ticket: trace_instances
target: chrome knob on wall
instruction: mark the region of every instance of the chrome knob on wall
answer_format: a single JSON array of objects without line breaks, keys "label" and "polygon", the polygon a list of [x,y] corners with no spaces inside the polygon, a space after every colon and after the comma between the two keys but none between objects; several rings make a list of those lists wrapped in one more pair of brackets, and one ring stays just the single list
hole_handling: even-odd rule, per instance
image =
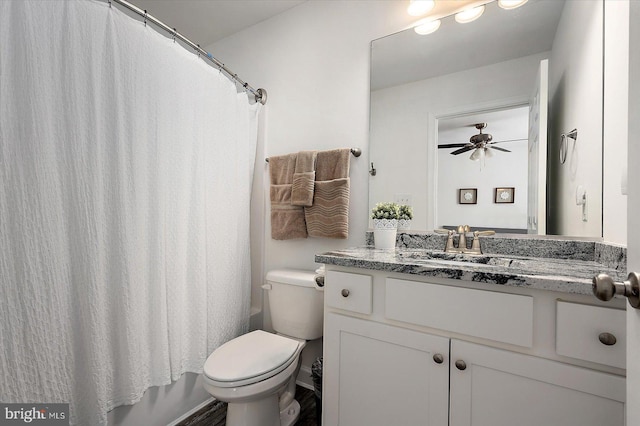
[{"label": "chrome knob on wall", "polygon": [[634,272],[630,272],[627,279],[621,283],[615,282],[609,275],[602,273],[593,278],[593,284],[592,289],[595,296],[599,299],[605,301],[609,301],[616,295],[621,295],[627,297],[630,305],[636,309],[640,309],[640,274]]}]

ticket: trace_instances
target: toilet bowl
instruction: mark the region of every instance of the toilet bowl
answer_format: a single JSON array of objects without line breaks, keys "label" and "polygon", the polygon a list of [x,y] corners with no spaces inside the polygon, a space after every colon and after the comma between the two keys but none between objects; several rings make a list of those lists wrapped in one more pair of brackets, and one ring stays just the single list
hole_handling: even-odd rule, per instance
[{"label": "toilet bowl", "polygon": [[[273,333],[257,330],[233,339],[216,349],[206,360],[203,370],[203,385],[210,394],[217,399],[228,403],[226,424],[230,426],[292,426],[300,415],[300,404],[294,399],[297,374],[300,368],[301,359],[300,355],[308,340],[322,337],[323,293],[315,284],[314,273],[294,270],[280,270],[268,272],[264,288],[269,292],[272,320],[277,333]],[[291,335],[286,335],[281,331],[288,331]]]},{"label": "toilet bowl", "polygon": [[295,377],[300,365],[300,354],[306,342],[258,330],[234,339],[220,347],[206,361],[203,373],[203,383],[206,390],[217,399],[229,403],[227,411],[227,425],[288,425],[281,422],[281,417],[285,418],[299,415],[299,405],[291,404],[294,400],[292,395],[285,407],[280,407],[280,400],[291,381],[295,382]]}]

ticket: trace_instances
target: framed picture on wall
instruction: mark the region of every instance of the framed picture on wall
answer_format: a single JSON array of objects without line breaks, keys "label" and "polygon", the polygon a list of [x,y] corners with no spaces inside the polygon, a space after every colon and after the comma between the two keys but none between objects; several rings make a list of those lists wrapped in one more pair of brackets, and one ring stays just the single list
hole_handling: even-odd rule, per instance
[{"label": "framed picture on wall", "polygon": [[511,187],[506,187],[504,188],[495,188],[494,201],[496,203],[514,203],[515,188]]},{"label": "framed picture on wall", "polygon": [[458,190],[458,204],[477,204],[477,188],[462,188]]}]

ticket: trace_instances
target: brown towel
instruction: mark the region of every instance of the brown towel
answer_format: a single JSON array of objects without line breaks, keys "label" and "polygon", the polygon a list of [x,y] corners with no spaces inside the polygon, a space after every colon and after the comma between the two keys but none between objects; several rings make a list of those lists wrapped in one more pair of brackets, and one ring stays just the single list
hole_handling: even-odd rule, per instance
[{"label": "brown towel", "polygon": [[314,198],[312,206],[304,208],[308,234],[313,237],[335,238],[344,239],[348,238],[349,191],[349,178],[343,178],[326,181],[316,181]]},{"label": "brown towel", "polygon": [[344,239],[348,237],[349,189],[349,175],[350,149],[339,149],[327,151],[318,152],[316,164],[316,178],[313,205],[304,209],[308,234],[313,237],[338,238]]},{"label": "brown towel", "polygon": [[291,195],[293,176],[296,162],[297,154],[289,154],[289,155],[269,157],[269,163],[271,183],[270,189],[271,211],[271,234],[273,239],[280,240],[299,238],[307,238],[307,233],[303,207],[295,206],[291,205]]},{"label": "brown towel", "polygon": [[303,151],[298,153],[295,167],[295,171],[293,175],[293,180],[291,196],[291,204],[297,206],[311,206],[313,202],[316,159],[317,155],[317,151]]}]

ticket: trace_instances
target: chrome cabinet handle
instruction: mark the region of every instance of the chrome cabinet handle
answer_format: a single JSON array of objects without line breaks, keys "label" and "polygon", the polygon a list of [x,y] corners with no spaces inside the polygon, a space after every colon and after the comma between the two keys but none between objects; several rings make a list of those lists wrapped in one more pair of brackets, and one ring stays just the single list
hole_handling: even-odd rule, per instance
[{"label": "chrome cabinet handle", "polygon": [[602,273],[593,278],[593,284],[592,289],[595,296],[599,299],[604,301],[608,301],[612,299],[614,295],[621,295],[627,297],[630,305],[636,309],[640,308],[640,274],[631,271],[628,276],[627,280],[621,283],[615,282],[609,275]]},{"label": "chrome cabinet handle", "polygon": [[444,358],[442,354],[437,353],[433,355],[433,360],[438,364],[442,364],[444,360]]},{"label": "chrome cabinet handle", "polygon": [[600,333],[598,337],[600,342],[605,345],[610,346],[615,345],[617,341],[616,337],[612,334],[607,332],[602,332],[604,333]]},{"label": "chrome cabinet handle", "polygon": [[457,360],[455,363],[456,368],[457,368],[462,371],[463,371],[467,368],[466,363],[462,360]]},{"label": "chrome cabinet handle", "polygon": [[347,289],[343,289],[342,288],[341,295],[346,298],[347,297],[350,295],[350,291]]}]

